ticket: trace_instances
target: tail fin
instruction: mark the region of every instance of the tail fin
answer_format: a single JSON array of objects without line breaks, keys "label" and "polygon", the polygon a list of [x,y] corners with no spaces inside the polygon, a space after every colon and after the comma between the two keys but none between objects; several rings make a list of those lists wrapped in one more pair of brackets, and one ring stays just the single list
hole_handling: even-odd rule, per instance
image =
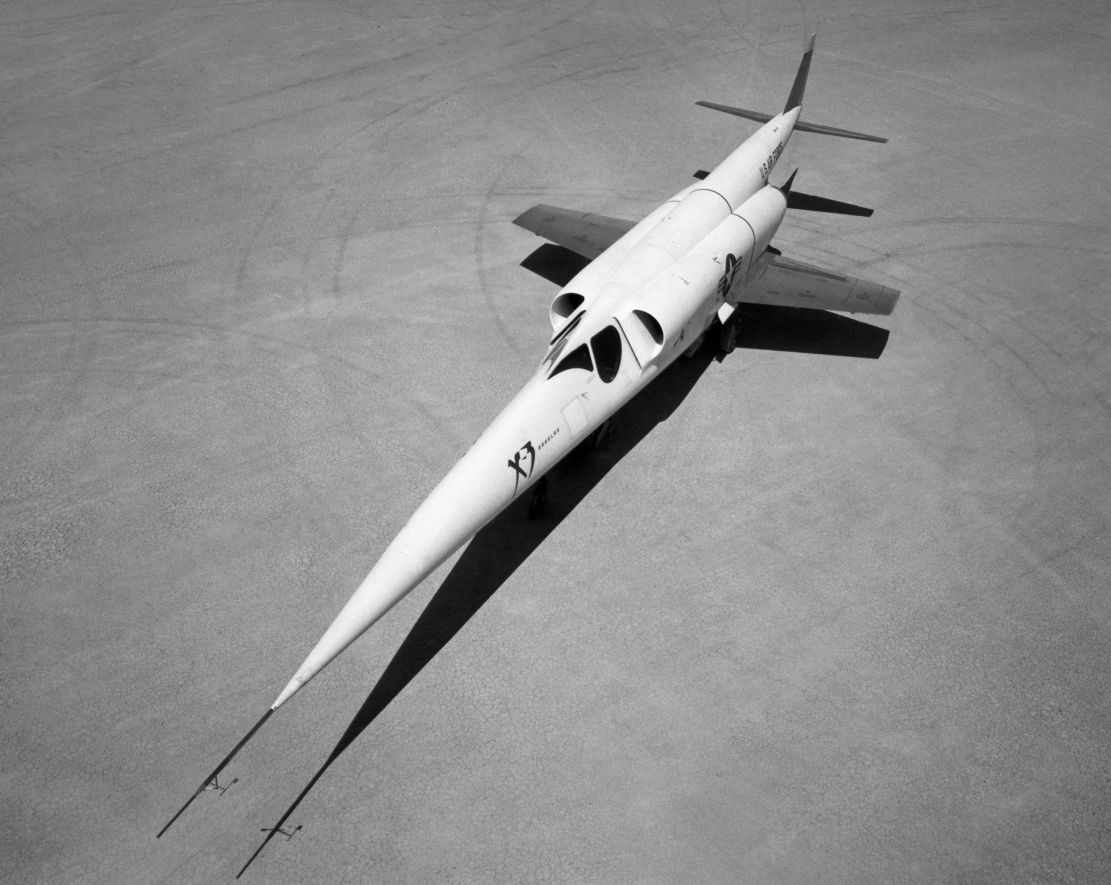
[{"label": "tail fin", "polygon": [[804,92],[813,52],[816,35],[811,35],[798,69],[793,84],[783,111],[784,114],[797,107],[801,107]]},{"label": "tail fin", "polygon": [[798,173],[798,169],[797,166],[784,184],[778,188],[787,200],[789,206],[794,181]]},{"label": "tail fin", "polygon": [[[783,112],[784,113],[801,106],[814,49],[815,35],[812,35],[807,42],[807,46],[799,66]],[[872,142],[885,143],[886,138],[834,127],[810,123],[799,119],[794,126],[794,131],[809,132]],[[704,101],[696,101],[698,105],[765,124],[773,118],[773,114]]]}]

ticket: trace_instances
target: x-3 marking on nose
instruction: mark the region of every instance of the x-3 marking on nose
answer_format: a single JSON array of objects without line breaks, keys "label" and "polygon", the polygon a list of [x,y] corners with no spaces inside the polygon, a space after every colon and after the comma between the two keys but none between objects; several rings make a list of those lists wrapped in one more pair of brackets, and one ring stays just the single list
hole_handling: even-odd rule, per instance
[{"label": "x-3 marking on nose", "polygon": [[[515,472],[515,494],[522,478],[528,480],[534,468],[535,462],[535,449],[529,440],[525,445],[516,451],[513,457],[507,461],[507,466]],[[527,471],[522,465],[522,459],[527,456],[528,462]]]}]

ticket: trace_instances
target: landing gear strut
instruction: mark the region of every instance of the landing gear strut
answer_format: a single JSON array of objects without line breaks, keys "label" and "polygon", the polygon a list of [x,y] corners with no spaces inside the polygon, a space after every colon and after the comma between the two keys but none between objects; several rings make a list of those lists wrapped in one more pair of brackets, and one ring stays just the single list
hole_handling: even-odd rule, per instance
[{"label": "landing gear strut", "polygon": [[611,420],[607,419],[588,437],[588,441],[591,448],[596,449],[601,448],[609,434],[611,429]]},{"label": "landing gear strut", "polygon": [[547,485],[548,481],[547,476],[542,476],[537,482],[530,493],[528,509],[528,518],[532,520],[540,518],[545,514],[548,500],[547,489]]}]

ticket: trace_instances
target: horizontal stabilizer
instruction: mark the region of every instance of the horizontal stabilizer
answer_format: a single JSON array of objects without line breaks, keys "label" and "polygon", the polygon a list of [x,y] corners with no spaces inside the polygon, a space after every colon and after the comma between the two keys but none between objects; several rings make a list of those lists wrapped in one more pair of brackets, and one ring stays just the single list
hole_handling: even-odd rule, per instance
[{"label": "horizontal stabilizer", "polygon": [[787,208],[794,209],[866,217],[870,217],[873,213],[873,209],[839,201],[794,191],[790,191],[787,200]]},{"label": "horizontal stabilizer", "polygon": [[696,105],[716,110],[736,116],[752,120],[761,123],[765,123],[772,119],[774,115],[758,111],[729,106],[707,101],[696,101]]},{"label": "horizontal stabilizer", "polygon": [[[885,144],[888,138],[807,122],[799,119],[794,126],[795,131],[809,132]],[[774,115],[758,111],[734,107],[706,101],[696,101],[697,105],[762,123],[768,122]]]},{"label": "horizontal stabilizer", "polygon": [[879,143],[887,143],[888,138],[853,131],[819,124],[815,124],[800,120],[795,125],[794,130],[834,136]]}]

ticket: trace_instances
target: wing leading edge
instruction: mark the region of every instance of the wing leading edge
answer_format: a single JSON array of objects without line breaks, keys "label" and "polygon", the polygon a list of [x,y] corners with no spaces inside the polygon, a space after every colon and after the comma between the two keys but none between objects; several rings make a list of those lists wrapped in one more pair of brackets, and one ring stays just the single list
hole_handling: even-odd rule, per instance
[{"label": "wing leading edge", "polygon": [[[891,315],[899,296],[899,291],[882,285],[769,253],[763,274],[737,292],[737,302],[744,303],[881,315]],[[585,259],[584,264],[541,247],[523,262],[524,266],[558,285],[565,285],[585,264],[597,257],[634,226],[634,222],[602,215],[541,204],[532,207],[513,220],[515,224]]]}]

